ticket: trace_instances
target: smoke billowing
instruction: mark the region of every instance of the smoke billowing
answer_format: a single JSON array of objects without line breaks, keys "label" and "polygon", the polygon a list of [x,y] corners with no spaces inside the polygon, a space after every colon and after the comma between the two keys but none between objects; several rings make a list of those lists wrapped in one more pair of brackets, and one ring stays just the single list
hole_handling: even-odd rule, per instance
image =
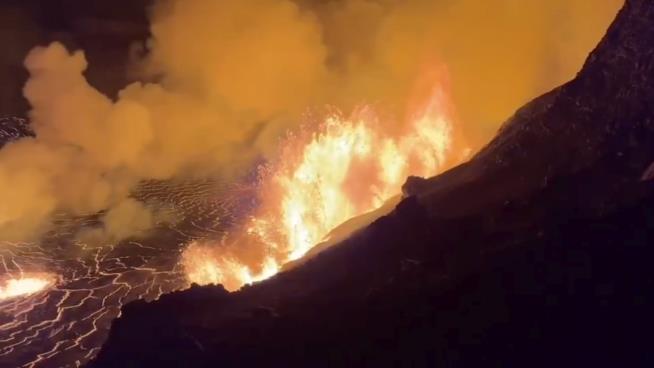
[{"label": "smoke billowing", "polygon": [[57,210],[79,215],[103,212],[104,227],[95,236],[119,239],[144,232],[157,221],[157,211],[129,197],[132,190],[143,179],[168,179],[188,175],[238,175],[257,155],[273,153],[281,133],[298,125],[306,108],[332,104],[347,110],[364,101],[377,103],[400,115],[423,75],[435,66],[448,68],[455,102],[467,135],[478,144],[489,138],[501,121],[522,103],[573,76],[594,44],[598,41],[623,1],[553,0],[523,1],[345,0],[341,1],[277,0],[221,1],[207,0],[160,0],[151,11],[152,39],[148,41],[148,54],[133,67],[141,72],[143,82],[126,86],[114,101],[91,86],[83,76],[87,65],[83,52],[66,50],[60,43],[31,50],[24,63],[31,76],[23,91],[32,108],[30,116],[37,137],[23,139],[0,149],[0,239],[23,239],[37,237],[50,226],[50,217]]}]

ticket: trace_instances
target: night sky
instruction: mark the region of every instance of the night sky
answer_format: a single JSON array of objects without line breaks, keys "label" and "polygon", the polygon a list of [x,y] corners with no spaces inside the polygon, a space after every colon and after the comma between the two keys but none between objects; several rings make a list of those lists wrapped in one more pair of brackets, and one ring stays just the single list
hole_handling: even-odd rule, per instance
[{"label": "night sky", "polygon": [[52,41],[57,40],[62,42],[71,49],[84,49],[91,66],[86,74],[91,83],[105,93],[113,95],[128,82],[126,67],[132,45],[147,38],[148,31],[147,18],[147,9],[151,0],[132,0],[126,1],[104,0],[5,0],[0,3],[0,41],[4,47],[0,57],[0,115],[12,114],[24,116],[28,107],[22,96],[21,89],[28,75],[22,64],[25,56],[30,49],[38,44],[45,45]]}]

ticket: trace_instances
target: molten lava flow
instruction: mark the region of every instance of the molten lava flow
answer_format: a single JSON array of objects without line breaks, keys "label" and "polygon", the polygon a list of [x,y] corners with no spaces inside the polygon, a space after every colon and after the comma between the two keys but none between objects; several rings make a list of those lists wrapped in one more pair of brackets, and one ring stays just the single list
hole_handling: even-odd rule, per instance
[{"label": "molten lava flow", "polygon": [[192,243],[181,256],[189,281],[201,284],[221,283],[229,290],[235,290],[246,284],[273,276],[286,263],[302,257],[314,246],[324,240],[331,230],[349,219],[380,207],[388,198],[399,193],[406,177],[410,175],[432,176],[453,163],[451,158],[455,139],[451,110],[444,88],[439,83],[430,85],[426,98],[418,99],[402,128],[395,128],[393,133],[388,133],[381,127],[391,125],[381,121],[371,107],[364,107],[346,118],[337,113],[327,118],[313,134],[303,133],[288,137],[278,160],[261,168],[258,194],[260,205],[241,230],[225,237],[219,244]]},{"label": "molten lava flow", "polygon": [[14,278],[8,279],[1,283],[0,284],[0,301],[17,297],[25,296],[39,292],[54,284],[54,278],[50,275],[32,275],[30,276],[26,276],[19,278]]}]

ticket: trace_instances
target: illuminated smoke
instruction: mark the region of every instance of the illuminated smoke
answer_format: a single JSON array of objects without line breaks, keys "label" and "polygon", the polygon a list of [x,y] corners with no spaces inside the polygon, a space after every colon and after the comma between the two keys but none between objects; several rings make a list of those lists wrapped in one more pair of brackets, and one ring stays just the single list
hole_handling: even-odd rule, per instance
[{"label": "illuminated smoke", "polygon": [[[258,156],[276,157],[280,135],[298,126],[299,116],[308,107],[331,104],[346,112],[366,101],[384,106],[383,111],[398,117],[406,116],[416,87],[434,65],[446,64],[452,81],[453,98],[465,132],[474,145],[487,139],[511,110],[529,98],[569,78],[606,27],[621,1],[603,0],[602,6],[583,0],[530,1],[502,0],[496,2],[409,0],[358,0],[325,2],[277,0],[240,1],[162,0],[152,10],[152,38],[148,44],[148,55],[134,67],[148,82],[128,85],[114,102],[87,83],[83,74],[87,64],[82,52],[70,52],[58,43],[34,49],[24,62],[31,76],[23,91],[32,107],[30,116],[37,138],[23,139],[0,150],[0,236],[4,239],[36,238],[50,226],[51,215],[58,210],[76,215],[101,213],[104,225],[95,235],[116,239],[144,233],[161,218],[155,209],[129,198],[133,188],[144,179],[168,179],[181,176],[238,175]],[[387,123],[406,119],[380,119],[379,132],[397,138],[406,126]]]}]

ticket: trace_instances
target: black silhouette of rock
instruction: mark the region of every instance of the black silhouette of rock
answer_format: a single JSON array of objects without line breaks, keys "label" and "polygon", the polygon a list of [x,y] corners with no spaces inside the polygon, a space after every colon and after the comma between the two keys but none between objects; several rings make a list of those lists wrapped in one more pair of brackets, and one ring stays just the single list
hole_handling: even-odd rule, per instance
[{"label": "black silhouette of rock", "polygon": [[134,302],[125,307],[92,367],[393,366],[499,367],[552,366],[652,366],[651,341],[654,304],[653,286],[654,182],[641,179],[654,159],[654,1],[628,0],[613,25],[574,80],[532,101],[511,117],[491,143],[467,163],[431,179],[410,178],[404,189],[406,198],[390,213],[341,243],[319,253],[300,266],[231,295],[218,286],[197,287],[164,296],[156,303]]}]

